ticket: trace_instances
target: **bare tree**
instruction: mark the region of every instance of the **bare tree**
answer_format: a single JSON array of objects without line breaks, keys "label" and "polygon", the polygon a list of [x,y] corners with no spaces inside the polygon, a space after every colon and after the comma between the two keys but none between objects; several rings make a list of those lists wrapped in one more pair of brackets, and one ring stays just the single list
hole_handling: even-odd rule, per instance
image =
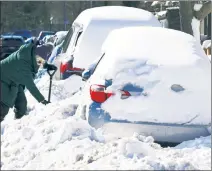
[{"label": "bare tree", "polygon": [[199,11],[195,11],[194,9],[194,5],[198,2],[192,1],[180,1],[180,14],[181,18],[182,30],[183,31],[189,34],[193,35],[192,24],[191,26],[192,20],[195,16],[196,19],[201,21],[202,20],[210,13],[212,12],[212,5],[211,1],[202,2],[202,6]]}]

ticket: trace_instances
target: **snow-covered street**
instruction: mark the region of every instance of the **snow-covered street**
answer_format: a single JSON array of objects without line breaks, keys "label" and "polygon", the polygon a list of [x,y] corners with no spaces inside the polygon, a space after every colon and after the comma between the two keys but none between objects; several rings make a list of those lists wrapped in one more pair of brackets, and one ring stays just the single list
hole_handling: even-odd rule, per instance
[{"label": "snow-covered street", "polygon": [[1,14],[0,60],[1,76],[0,80],[1,88],[0,112],[1,126],[1,153],[0,170],[7,170],[211,170],[211,74],[211,26],[212,4],[210,0],[202,1],[91,1],[33,1],[1,2]]},{"label": "snow-covered street", "polygon": [[[145,137],[136,133],[132,136],[118,139],[102,133],[101,129],[96,130],[89,126],[87,122],[74,115],[78,98],[77,93],[72,97],[68,97],[68,91],[66,91],[64,81],[54,81],[53,86],[52,103],[46,106],[37,103],[27,91],[27,95],[29,106],[29,115],[25,116],[19,120],[13,120],[13,113],[12,109],[5,120],[1,123],[1,170],[8,170],[43,169],[65,169],[69,170],[74,169],[87,169],[91,170],[100,169],[133,169],[168,170],[210,170],[211,166],[211,136],[201,138],[182,143],[175,147],[162,148],[159,144],[154,143],[152,137]],[[48,88],[48,77],[44,76],[38,84],[38,86],[43,94],[47,96]],[[58,89],[58,92],[54,87]]]}]

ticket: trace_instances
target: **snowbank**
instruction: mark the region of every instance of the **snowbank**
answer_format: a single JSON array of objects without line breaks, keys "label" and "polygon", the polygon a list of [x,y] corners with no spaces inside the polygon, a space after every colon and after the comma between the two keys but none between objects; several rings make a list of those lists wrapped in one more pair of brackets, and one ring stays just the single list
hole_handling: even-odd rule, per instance
[{"label": "snowbank", "polygon": [[[135,133],[132,137],[118,139],[115,137],[111,138],[101,133],[101,130],[95,130],[88,125],[86,121],[82,120],[74,115],[76,108],[78,93],[68,98],[68,91],[63,90],[63,85],[64,81],[53,82],[54,87],[53,94],[52,103],[46,106],[38,104],[34,101],[29,93],[26,94],[29,101],[29,105],[33,106],[30,110],[28,115],[19,120],[6,120],[1,123],[1,169],[4,170],[54,170],[77,170],[81,169],[85,170],[106,169],[138,169],[143,170],[148,169],[153,170],[185,170],[189,169],[196,170],[209,170],[211,167],[211,137],[205,137],[184,143],[174,148],[163,148],[159,145],[153,142],[153,138],[139,135]],[[43,77],[38,86],[45,92],[48,86],[48,77]]]},{"label": "snowbank", "polygon": [[162,148],[159,144],[153,143],[153,139],[150,137],[145,137],[136,134],[132,137],[117,139],[113,139],[109,141],[105,141],[104,135],[101,135],[100,132],[94,130],[85,122],[74,117],[70,117],[65,119],[59,120],[55,118],[53,113],[49,112],[50,117],[43,119],[42,117],[26,118],[21,121],[10,123],[12,124],[5,127],[5,131],[1,139],[1,159],[2,165],[1,169],[30,170],[40,169],[49,170],[77,170],[81,169],[85,170],[108,169],[119,170],[123,169],[156,170],[204,170],[202,169],[209,170],[211,167],[211,137],[207,137],[184,143],[174,148]]},{"label": "snowbank", "polygon": [[[80,86],[82,86],[82,81],[81,77],[73,75],[73,76],[65,80],[60,81],[52,80],[52,84],[51,97],[50,101],[54,103],[56,103],[62,100],[64,100],[70,97],[80,89]],[[41,93],[45,98],[47,101],[48,99],[49,87],[50,79],[49,81],[49,76],[46,72],[41,78],[36,80],[37,86]],[[46,107],[42,104],[37,102],[35,98],[32,96],[28,90],[26,90],[27,101],[28,105],[28,113],[29,113],[35,109],[38,108],[42,109]],[[11,109],[9,113],[5,118],[5,120],[13,120],[14,116],[12,109]],[[78,103],[78,99],[80,98],[76,98],[75,102],[73,104],[77,105]]]}]

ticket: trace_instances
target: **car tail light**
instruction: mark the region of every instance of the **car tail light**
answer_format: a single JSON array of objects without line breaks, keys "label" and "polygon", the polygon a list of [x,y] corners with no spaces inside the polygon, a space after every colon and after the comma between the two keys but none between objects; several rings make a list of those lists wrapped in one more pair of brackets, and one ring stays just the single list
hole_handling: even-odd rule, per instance
[{"label": "car tail light", "polygon": [[90,94],[91,98],[94,102],[101,103],[105,102],[108,98],[114,94],[115,93],[109,92],[105,92],[106,89],[105,86],[101,85],[92,85],[90,88]]},{"label": "car tail light", "polygon": [[82,71],[85,69],[81,68],[73,67],[71,63],[61,63],[60,68],[60,72],[63,73],[66,71],[79,71],[77,72]]},{"label": "car tail light", "polygon": [[60,72],[63,73],[67,70],[68,66],[68,63],[63,63],[65,64],[61,63],[60,68]]}]

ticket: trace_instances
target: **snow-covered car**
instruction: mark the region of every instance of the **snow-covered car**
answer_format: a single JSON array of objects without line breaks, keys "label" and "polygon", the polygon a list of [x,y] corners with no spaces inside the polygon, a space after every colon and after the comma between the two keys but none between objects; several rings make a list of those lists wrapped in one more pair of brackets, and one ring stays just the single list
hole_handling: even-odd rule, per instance
[{"label": "snow-covered car", "polygon": [[203,136],[210,135],[211,113],[211,64],[200,45],[191,35],[175,30],[163,28],[149,27],[130,27],[115,30],[111,32],[102,47],[102,56],[94,69],[94,73],[86,83],[82,91],[82,98],[76,114],[87,120],[90,125],[96,128],[102,128],[103,131],[116,134],[122,136],[128,136],[134,132],[148,136],[153,136],[156,141],[177,143]]},{"label": "snow-covered car", "polygon": [[41,44],[52,43],[53,45],[55,38],[55,36],[53,35],[46,35],[46,37],[45,35],[41,41],[40,39]]},{"label": "snow-covered car", "polygon": [[57,33],[53,36],[55,37],[54,44],[54,48],[48,60],[49,63],[53,63],[56,57],[62,52],[62,47],[63,49],[64,43],[67,35],[67,33],[69,37],[70,34],[68,34],[68,31],[58,31],[60,32],[55,32]]},{"label": "snow-covered car", "polygon": [[62,40],[63,42],[65,38],[68,32],[69,31],[59,31],[57,32],[56,32],[54,36],[55,36],[54,42],[54,46],[56,46],[62,43]]},{"label": "snow-covered car", "polygon": [[85,10],[76,18],[72,25],[72,29],[73,30],[68,31],[74,33],[69,35],[69,41],[68,45],[64,45],[63,53],[57,57],[55,61],[55,65],[59,68],[57,73],[55,75],[55,79],[65,79],[74,73],[79,73],[80,76],[83,70],[87,68],[89,64],[101,55],[101,48],[102,44],[107,36],[112,30],[129,26],[144,26],[161,27],[160,23],[153,14],[148,11],[136,8],[119,6],[110,6],[106,7],[97,7]]},{"label": "snow-covered car", "polygon": [[56,33],[52,31],[41,31],[39,34],[37,39],[40,41],[46,36],[49,35],[54,35]]}]

